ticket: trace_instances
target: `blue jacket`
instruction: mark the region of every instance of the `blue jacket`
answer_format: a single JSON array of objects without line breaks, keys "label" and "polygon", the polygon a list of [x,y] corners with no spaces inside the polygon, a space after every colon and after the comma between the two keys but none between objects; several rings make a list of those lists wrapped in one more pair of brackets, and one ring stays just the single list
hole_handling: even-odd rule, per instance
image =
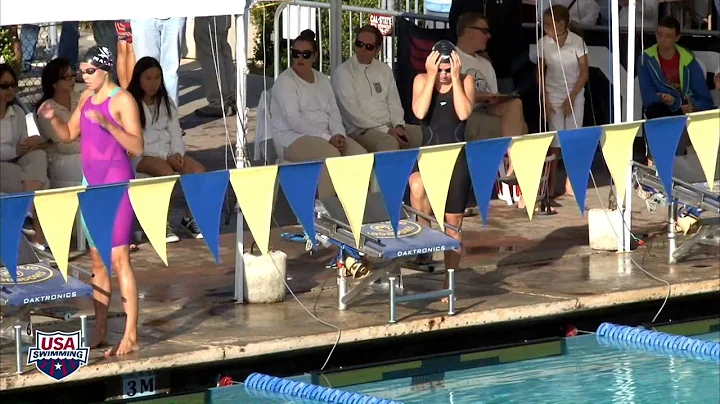
[{"label": "blue jacket", "polygon": [[679,110],[683,99],[687,99],[700,111],[709,110],[714,107],[712,98],[703,71],[692,52],[678,45],[675,46],[680,55],[680,85],[682,94],[669,84],[664,77],[659,63],[657,45],[653,45],[645,50],[642,55],[642,62],[638,74],[643,106],[645,108],[653,104],[662,102],[657,93],[666,93],[674,96],[674,104],[669,106],[672,111]]}]

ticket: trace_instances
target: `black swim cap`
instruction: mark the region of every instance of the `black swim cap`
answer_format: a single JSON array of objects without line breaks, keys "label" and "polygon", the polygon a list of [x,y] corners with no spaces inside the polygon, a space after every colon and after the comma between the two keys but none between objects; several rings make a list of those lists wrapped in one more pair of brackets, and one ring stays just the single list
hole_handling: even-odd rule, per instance
[{"label": "black swim cap", "polygon": [[452,51],[454,51],[455,47],[450,41],[446,40],[441,40],[436,43],[431,50],[440,52],[440,60],[449,60],[451,56]]},{"label": "black swim cap", "polygon": [[85,63],[91,64],[97,68],[108,72],[111,71],[113,64],[112,53],[107,47],[101,46],[93,46],[87,51],[81,61]]}]

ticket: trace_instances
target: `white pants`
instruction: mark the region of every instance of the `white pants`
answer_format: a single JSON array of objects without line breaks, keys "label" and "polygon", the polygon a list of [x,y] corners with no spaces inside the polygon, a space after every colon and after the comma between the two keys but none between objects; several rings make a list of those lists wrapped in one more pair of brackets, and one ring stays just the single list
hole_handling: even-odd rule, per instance
[{"label": "white pants", "polygon": [[70,186],[63,184],[77,183],[78,185],[82,183],[83,176],[80,158],[80,154],[63,154],[55,153],[51,155],[48,170],[52,188]]},{"label": "white pants", "polygon": [[[565,117],[562,108],[562,103],[564,99],[559,102],[551,101],[551,104],[554,110],[553,114],[549,116],[548,121],[549,130],[552,131],[577,129],[583,127],[584,111],[584,103],[585,99],[583,94],[579,94],[575,99],[573,103],[573,107],[574,117],[572,113]],[[560,146],[559,141],[557,136],[555,136],[550,147],[559,148]]]}]

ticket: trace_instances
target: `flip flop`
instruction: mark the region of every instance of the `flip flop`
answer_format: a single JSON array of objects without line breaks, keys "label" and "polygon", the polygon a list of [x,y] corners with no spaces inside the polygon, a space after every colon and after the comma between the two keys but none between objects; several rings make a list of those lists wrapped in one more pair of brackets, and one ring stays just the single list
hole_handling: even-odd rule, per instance
[{"label": "flip flop", "polygon": [[304,234],[300,233],[281,233],[282,238],[291,242],[298,243],[304,243],[306,242],[306,238]]}]

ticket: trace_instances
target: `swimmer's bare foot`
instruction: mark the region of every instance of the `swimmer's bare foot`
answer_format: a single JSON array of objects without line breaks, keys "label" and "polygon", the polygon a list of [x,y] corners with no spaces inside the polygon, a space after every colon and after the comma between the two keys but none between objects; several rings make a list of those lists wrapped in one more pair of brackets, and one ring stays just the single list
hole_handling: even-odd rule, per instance
[{"label": "swimmer's bare foot", "polygon": [[114,346],[110,349],[105,352],[105,357],[125,355],[135,351],[139,350],[140,348],[137,342],[128,338],[123,338],[120,343]]}]

